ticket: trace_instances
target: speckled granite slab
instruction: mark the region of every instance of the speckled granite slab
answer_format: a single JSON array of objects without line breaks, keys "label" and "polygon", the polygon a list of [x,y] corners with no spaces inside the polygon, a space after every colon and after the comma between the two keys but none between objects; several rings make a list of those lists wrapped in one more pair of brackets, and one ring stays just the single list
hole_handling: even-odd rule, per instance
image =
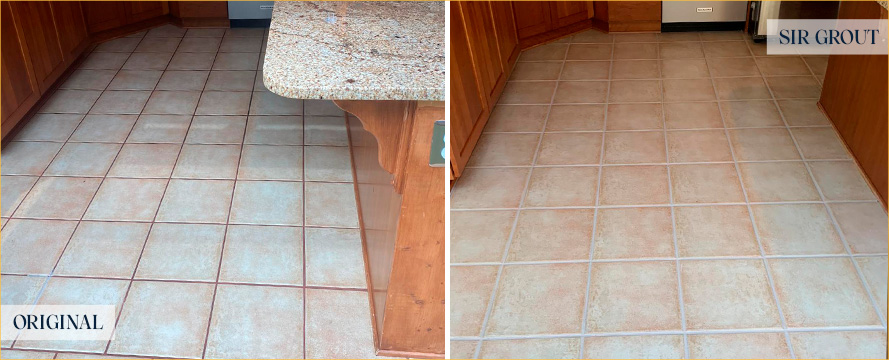
[{"label": "speckled granite slab", "polygon": [[445,15],[444,2],[339,2],[275,1],[263,69],[263,80],[266,87],[273,92],[286,97],[304,99],[364,100],[426,100],[445,101]]}]

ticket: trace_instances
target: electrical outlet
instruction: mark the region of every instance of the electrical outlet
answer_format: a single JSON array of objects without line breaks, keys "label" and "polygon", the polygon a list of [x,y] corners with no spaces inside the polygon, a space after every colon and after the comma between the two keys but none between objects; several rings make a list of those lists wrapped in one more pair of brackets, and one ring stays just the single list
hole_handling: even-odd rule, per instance
[{"label": "electrical outlet", "polygon": [[713,12],[713,8],[712,7],[709,7],[705,8],[696,8],[696,12],[699,13],[711,13]]}]

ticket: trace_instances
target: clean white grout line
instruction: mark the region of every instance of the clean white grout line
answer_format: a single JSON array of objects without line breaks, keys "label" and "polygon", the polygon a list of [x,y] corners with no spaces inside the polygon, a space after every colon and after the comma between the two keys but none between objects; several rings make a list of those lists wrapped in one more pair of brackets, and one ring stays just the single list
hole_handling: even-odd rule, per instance
[{"label": "clean white grout line", "polygon": [[[591,167],[598,166],[605,167],[628,166],[655,166],[678,165],[700,165],[723,164],[729,164],[736,163],[732,161],[711,161],[707,162],[660,162],[638,163],[617,163],[595,164],[559,164],[533,165],[529,164],[523,165],[478,165],[466,166],[466,168],[485,169],[533,168],[550,167]],[[808,159],[804,160],[800,159],[778,160],[740,160],[736,162],[740,164],[775,163],[800,163],[805,162],[809,163],[826,162],[854,162],[854,160],[847,158],[837,158],[833,159]],[[776,129],[784,130],[785,128],[781,127]],[[719,132],[722,129],[714,129]],[[552,132],[546,132],[545,134],[549,134]],[[593,134],[598,132],[589,132]]]},{"label": "clean white grout line", "polygon": [[[527,261],[487,262],[465,262],[451,263],[450,266],[455,267],[485,266],[498,265],[534,265],[557,264],[586,263],[590,261],[594,263],[648,262],[651,261],[699,261],[722,260],[749,260],[772,259],[804,259],[827,258],[848,258],[850,255],[843,253],[838,253],[834,254],[788,255],[766,255],[722,256],[694,257],[678,257],[620,258],[586,260],[582,259],[564,260]],[[855,254],[851,255],[852,258],[883,257],[889,256],[889,254],[883,253],[869,253],[865,254]],[[4,275],[15,275],[13,274],[8,274],[4,273]]]},{"label": "clean white grout line", "polygon": [[[542,207],[541,206],[517,208],[464,208],[452,209],[449,211],[489,211],[520,210],[553,210],[570,209],[621,208],[658,207],[668,207],[672,205],[666,203],[660,204],[640,204],[618,205],[582,206],[564,206]],[[752,205],[788,205],[811,204],[829,204],[852,203],[870,203],[879,204],[879,200],[830,200],[826,201],[806,200],[804,201],[763,202],[748,202]],[[726,202],[724,203],[676,203],[671,206],[678,207],[724,206],[746,205],[746,202]]]}]

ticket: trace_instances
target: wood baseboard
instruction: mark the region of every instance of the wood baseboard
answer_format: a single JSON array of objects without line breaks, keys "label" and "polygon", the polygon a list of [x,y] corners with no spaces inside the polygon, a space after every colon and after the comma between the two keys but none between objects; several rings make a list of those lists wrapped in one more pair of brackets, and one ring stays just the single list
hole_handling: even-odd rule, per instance
[{"label": "wood baseboard", "polygon": [[588,19],[561,28],[527,38],[519,40],[519,49],[524,50],[530,48],[562,38],[573,34],[582,31],[592,28],[593,23]]},{"label": "wood baseboard", "polygon": [[172,23],[178,26],[185,28],[218,28],[222,27],[226,28],[230,27],[230,20],[227,18],[174,18]]},{"label": "wood baseboard", "polygon": [[103,31],[92,34],[91,35],[90,39],[93,43],[105,41],[112,39],[129,35],[154,27],[169,23],[172,23],[175,18],[169,15],[163,15],[135,23],[116,28]]}]

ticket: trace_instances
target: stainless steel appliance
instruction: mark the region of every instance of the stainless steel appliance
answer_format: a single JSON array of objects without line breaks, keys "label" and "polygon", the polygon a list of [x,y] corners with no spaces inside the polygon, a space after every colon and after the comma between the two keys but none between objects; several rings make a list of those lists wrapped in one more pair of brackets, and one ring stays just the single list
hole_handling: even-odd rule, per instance
[{"label": "stainless steel appliance", "polygon": [[748,16],[748,26],[747,31],[755,41],[763,41],[767,36],[767,19],[836,19],[839,7],[839,1],[749,1],[750,10]]}]

